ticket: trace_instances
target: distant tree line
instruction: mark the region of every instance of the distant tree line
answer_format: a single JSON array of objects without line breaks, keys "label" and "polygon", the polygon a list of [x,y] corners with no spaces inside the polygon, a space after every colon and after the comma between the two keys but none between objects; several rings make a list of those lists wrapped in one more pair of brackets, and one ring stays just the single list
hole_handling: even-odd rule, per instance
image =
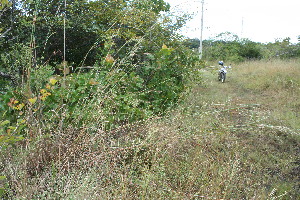
[{"label": "distant tree line", "polygon": [[[277,40],[273,43],[264,43],[254,42],[248,39],[239,39],[237,35],[227,32],[219,34],[216,38],[203,41],[203,59],[206,60],[212,60],[210,61],[221,60],[235,62],[241,62],[246,60],[261,59],[266,59],[279,58],[281,59],[296,58],[300,57],[300,35],[297,44],[291,43],[290,38],[280,39],[282,40]],[[195,50],[199,48],[199,39],[186,39],[184,42],[185,45],[190,48]]]}]

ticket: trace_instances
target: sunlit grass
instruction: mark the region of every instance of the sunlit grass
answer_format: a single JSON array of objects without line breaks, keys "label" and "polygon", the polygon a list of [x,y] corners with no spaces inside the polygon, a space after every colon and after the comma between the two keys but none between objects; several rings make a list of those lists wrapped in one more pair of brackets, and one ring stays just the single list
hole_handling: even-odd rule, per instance
[{"label": "sunlit grass", "polygon": [[256,93],[257,101],[269,107],[272,116],[283,121],[288,125],[296,129],[300,129],[300,123],[299,119],[300,107],[299,99],[300,95],[300,80],[299,76],[300,72],[300,64],[299,60],[290,60],[286,61],[279,60],[264,62],[266,61],[260,61],[244,63],[234,71],[235,78],[234,82],[242,89],[245,93]]},{"label": "sunlit grass", "polygon": [[286,61],[280,60],[275,60],[273,61],[253,61],[244,63],[237,67],[235,71],[237,75],[237,82],[241,85],[248,89],[251,89],[259,91],[268,90],[275,90],[275,92],[281,92],[287,90],[292,93],[295,92],[299,92],[300,80],[298,76],[300,73],[300,64],[299,60],[290,60]]}]

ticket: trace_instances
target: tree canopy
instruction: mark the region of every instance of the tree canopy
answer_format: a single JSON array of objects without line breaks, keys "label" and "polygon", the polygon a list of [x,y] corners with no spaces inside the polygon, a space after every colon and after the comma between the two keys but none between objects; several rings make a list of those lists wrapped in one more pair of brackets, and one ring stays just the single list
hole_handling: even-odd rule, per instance
[{"label": "tree canopy", "polygon": [[[97,110],[103,112],[96,117],[86,113],[76,121],[80,124],[87,123],[97,123],[107,121],[107,127],[115,127],[122,123],[126,123],[136,120],[146,118],[154,114],[161,114],[178,102],[183,92],[187,89],[188,79],[195,75],[194,71],[197,67],[198,57],[194,52],[182,45],[180,37],[173,32],[183,26],[184,18],[167,15],[162,14],[169,10],[170,5],[162,0],[66,0],[66,5],[61,0],[40,0],[36,1],[28,0],[12,0],[6,2],[2,9],[1,16],[0,63],[0,80],[3,86],[0,90],[5,96],[1,105],[13,119],[17,118],[16,108],[32,109],[28,99],[38,98],[41,105],[43,116],[38,119],[46,119],[49,111],[59,109],[62,103],[66,106],[68,116],[66,120],[70,122],[79,116],[83,106],[89,107],[85,110]],[[13,106],[15,101],[10,99],[18,99],[24,103]],[[14,90],[19,92],[16,94],[10,92]],[[91,105],[99,107],[90,109]]]}]

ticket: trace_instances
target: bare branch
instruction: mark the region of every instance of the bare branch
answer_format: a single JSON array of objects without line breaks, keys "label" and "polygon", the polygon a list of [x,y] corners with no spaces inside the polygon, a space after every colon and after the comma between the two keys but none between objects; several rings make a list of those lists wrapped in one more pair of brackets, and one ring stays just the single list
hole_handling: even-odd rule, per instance
[{"label": "bare branch", "polygon": [[13,28],[9,27],[11,28],[8,28],[5,32],[0,34],[0,38],[6,37],[4,36]]}]

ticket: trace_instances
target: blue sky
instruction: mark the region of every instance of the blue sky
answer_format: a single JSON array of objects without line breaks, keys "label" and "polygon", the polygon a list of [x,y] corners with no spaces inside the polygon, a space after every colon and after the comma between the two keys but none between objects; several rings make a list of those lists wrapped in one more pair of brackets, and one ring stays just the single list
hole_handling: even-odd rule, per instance
[{"label": "blue sky", "polygon": [[[204,0],[204,22],[203,39],[208,39],[213,37],[222,32],[228,31],[237,35],[241,38],[248,38],[253,41],[258,42],[273,42],[277,39],[282,39],[290,36],[292,42],[297,43],[297,36],[300,35],[300,0],[287,0],[283,1],[277,0]],[[164,0],[169,3],[170,3],[172,12],[179,14],[186,12],[194,15],[193,19],[188,22],[186,27],[181,30],[182,33],[187,36],[193,38],[200,38],[201,16],[201,0]]]}]

